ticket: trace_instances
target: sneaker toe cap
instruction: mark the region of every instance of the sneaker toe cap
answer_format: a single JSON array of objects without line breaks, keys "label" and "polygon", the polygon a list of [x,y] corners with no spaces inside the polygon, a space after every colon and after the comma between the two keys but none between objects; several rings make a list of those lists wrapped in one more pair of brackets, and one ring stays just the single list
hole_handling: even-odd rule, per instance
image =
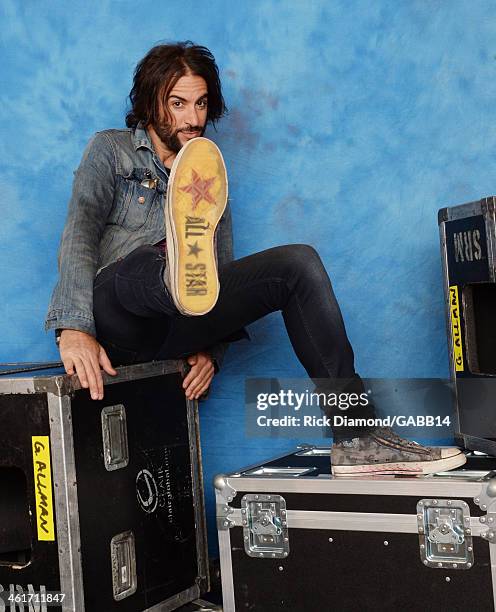
[{"label": "sneaker toe cap", "polygon": [[455,447],[442,447],[444,448],[440,448],[441,454],[441,458],[443,459],[453,457],[462,453],[462,452],[459,448]]}]

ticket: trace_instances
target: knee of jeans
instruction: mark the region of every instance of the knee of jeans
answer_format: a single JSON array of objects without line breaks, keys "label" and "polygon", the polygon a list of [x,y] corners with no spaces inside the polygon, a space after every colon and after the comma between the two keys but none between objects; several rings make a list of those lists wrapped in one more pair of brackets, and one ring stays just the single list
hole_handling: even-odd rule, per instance
[{"label": "knee of jeans", "polygon": [[307,277],[314,277],[318,280],[325,271],[321,258],[315,248],[306,244],[293,244],[281,248],[286,249],[286,254],[287,260],[293,270],[295,270]]},{"label": "knee of jeans", "polygon": [[144,280],[153,267],[152,275],[155,275],[155,268],[159,268],[163,265],[164,261],[160,256],[160,252],[154,245],[143,245],[134,250],[123,259],[119,267],[118,273],[120,277],[134,278]]}]

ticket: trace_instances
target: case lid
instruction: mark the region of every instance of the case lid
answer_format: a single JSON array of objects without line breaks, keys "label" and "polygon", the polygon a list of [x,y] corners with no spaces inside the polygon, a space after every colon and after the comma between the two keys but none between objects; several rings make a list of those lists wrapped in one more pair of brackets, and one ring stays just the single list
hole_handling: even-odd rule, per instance
[{"label": "case lid", "polygon": [[[68,395],[82,388],[77,375],[67,376],[60,362],[25,362],[23,363],[8,363],[0,364],[0,394],[51,393],[59,396]],[[162,360],[127,366],[117,367],[118,376],[111,376],[102,372],[105,386],[111,384],[162,375],[182,372],[185,364],[180,360]]]}]

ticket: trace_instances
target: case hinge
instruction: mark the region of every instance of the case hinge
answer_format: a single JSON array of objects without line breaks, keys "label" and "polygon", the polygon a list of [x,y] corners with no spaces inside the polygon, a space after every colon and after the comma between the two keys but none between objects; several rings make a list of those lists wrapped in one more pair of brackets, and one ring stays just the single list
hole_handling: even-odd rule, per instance
[{"label": "case hinge", "polygon": [[235,526],[235,521],[229,518],[229,515],[233,513],[234,509],[227,504],[219,505],[217,507],[217,526],[218,530],[226,530],[231,528]]},{"label": "case hinge", "polygon": [[249,556],[267,558],[286,558],[289,553],[289,541],[287,521],[286,503],[284,498],[279,495],[257,494],[246,494],[241,501],[241,510],[245,551]]},{"label": "case hinge", "polygon": [[468,504],[462,500],[438,499],[421,499],[417,505],[417,518],[421,559],[424,564],[429,567],[449,569],[469,569],[473,566],[474,560],[472,537],[470,523],[470,512]]}]

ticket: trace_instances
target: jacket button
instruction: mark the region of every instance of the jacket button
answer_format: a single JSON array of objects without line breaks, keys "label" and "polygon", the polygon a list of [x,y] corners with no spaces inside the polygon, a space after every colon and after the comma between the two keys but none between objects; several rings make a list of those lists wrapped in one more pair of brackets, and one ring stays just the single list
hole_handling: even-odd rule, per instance
[{"label": "jacket button", "polygon": [[138,199],[138,201],[141,205],[142,204],[145,202],[145,198],[144,196],[140,196]]}]

